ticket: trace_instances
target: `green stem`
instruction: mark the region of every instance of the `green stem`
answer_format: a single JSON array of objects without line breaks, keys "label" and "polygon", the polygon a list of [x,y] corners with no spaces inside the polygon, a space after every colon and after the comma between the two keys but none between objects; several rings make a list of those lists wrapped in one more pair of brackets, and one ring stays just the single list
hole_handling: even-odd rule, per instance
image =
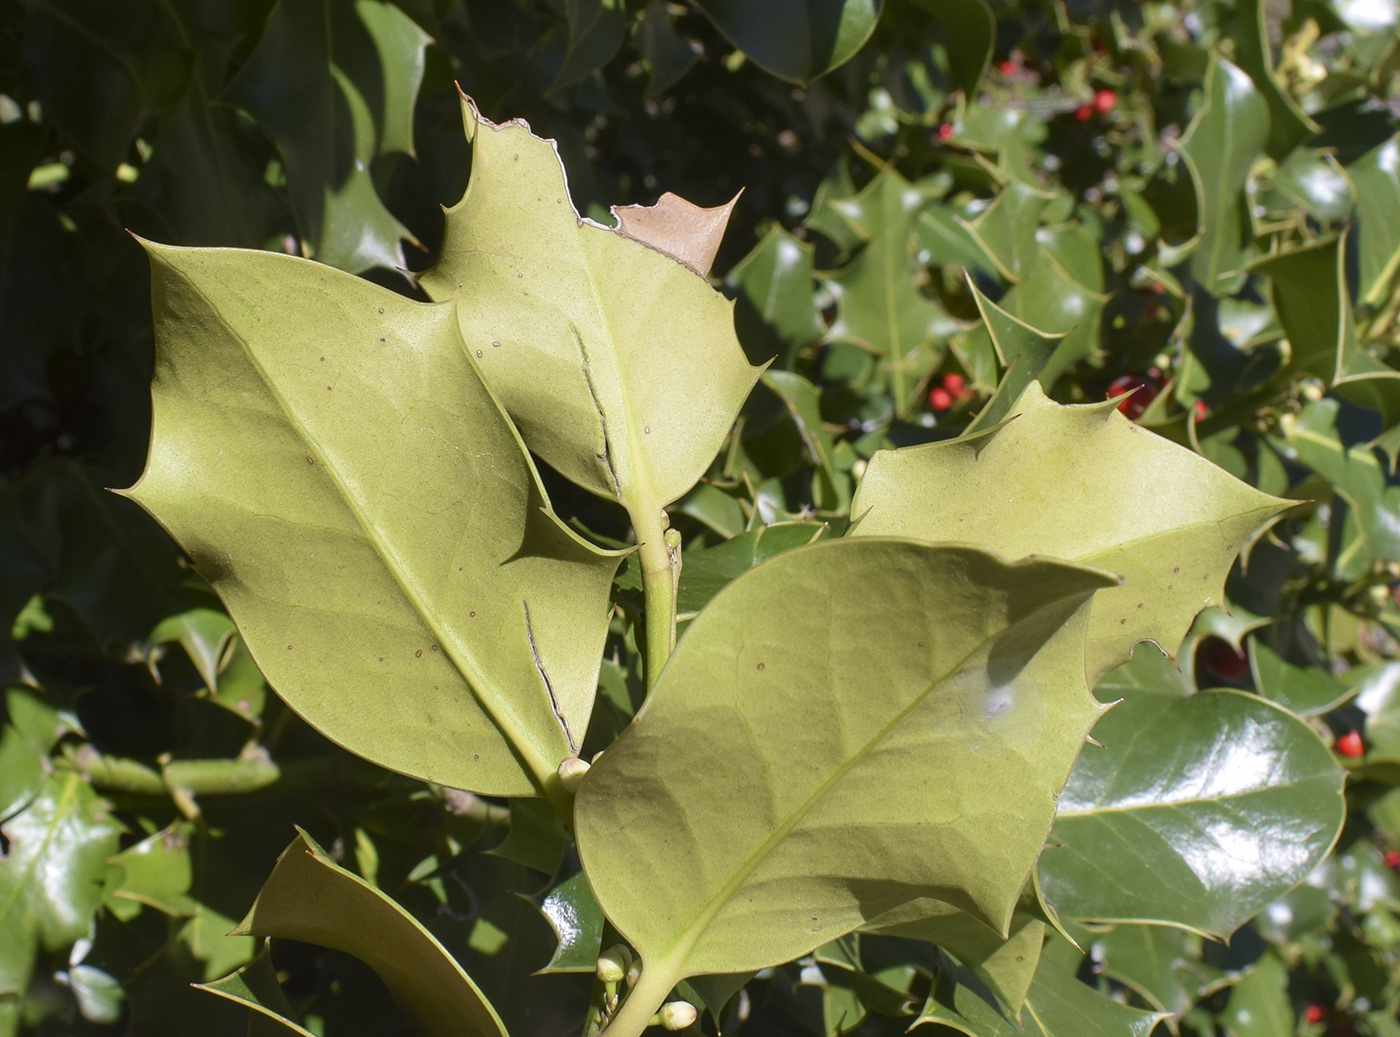
[{"label": "green stem", "polygon": [[671,549],[666,542],[666,530],[669,522],[662,508],[644,503],[632,511],[631,518],[639,546],[638,554],[642,566],[646,633],[645,664],[646,683],[648,690],[653,686],[675,643],[676,607],[676,576]]},{"label": "green stem", "polygon": [[675,969],[667,967],[670,963],[664,962],[654,965],[644,961],[641,976],[629,993],[614,1017],[599,1037],[639,1037],[648,1027],[679,979]]}]

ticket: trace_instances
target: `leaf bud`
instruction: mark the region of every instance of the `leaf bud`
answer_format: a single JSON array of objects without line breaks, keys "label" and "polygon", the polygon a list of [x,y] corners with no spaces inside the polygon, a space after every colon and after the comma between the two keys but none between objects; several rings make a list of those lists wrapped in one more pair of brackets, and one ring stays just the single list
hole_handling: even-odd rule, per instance
[{"label": "leaf bud", "polygon": [[614,946],[599,956],[596,966],[596,974],[598,979],[604,983],[613,984],[620,983],[627,974],[628,969],[632,963],[632,958],[629,950],[624,946],[620,944]]},{"label": "leaf bud", "polygon": [[672,1031],[682,1030],[694,1024],[698,1016],[696,1008],[690,1003],[683,1001],[676,1001],[665,1004],[659,1012],[660,1024],[666,1029]]},{"label": "leaf bud", "polygon": [[576,793],[590,767],[588,763],[576,757],[567,757],[559,764],[557,772],[562,786],[571,795]]}]

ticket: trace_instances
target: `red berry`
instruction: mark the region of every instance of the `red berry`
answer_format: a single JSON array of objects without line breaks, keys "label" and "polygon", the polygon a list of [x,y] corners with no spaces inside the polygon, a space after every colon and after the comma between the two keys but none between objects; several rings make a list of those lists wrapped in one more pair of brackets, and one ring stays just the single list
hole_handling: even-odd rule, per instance
[{"label": "red berry", "polygon": [[1231,644],[1217,637],[1210,637],[1203,642],[1199,651],[1199,659],[1213,675],[1228,680],[1239,680],[1249,671],[1248,657],[1243,653],[1236,650]]},{"label": "red berry", "polygon": [[1388,868],[1395,870],[1400,867],[1400,850],[1393,849],[1385,852],[1383,856],[1384,862]]},{"label": "red berry", "polygon": [[1004,60],[998,64],[998,70],[1002,75],[1007,76],[1014,75],[1019,66],[1013,60]]},{"label": "red berry", "polygon": [[940,412],[948,410],[954,404],[954,397],[948,390],[942,387],[936,387],[929,392],[929,401],[933,410]]},{"label": "red berry", "polygon": [[1200,399],[1194,400],[1193,409],[1196,421],[1202,421],[1207,417],[1209,412],[1206,403]]},{"label": "red berry", "polygon": [[1326,1011],[1324,1007],[1318,1004],[1309,1004],[1304,1008],[1303,1015],[1303,1020],[1305,1023],[1314,1024],[1322,1021],[1326,1016]]},{"label": "red berry", "polygon": [[1092,106],[1087,104],[1079,107],[1074,113],[1074,118],[1078,121],[1085,122],[1089,120],[1093,114],[1094,110]]},{"label": "red berry", "polygon": [[1117,99],[1114,91],[1107,89],[1100,89],[1095,92],[1092,105],[1095,111],[1102,115],[1107,115],[1116,105]]},{"label": "red berry", "polygon": [[940,125],[936,132],[938,140],[943,141],[949,140],[954,135],[954,128],[951,123],[944,122]]},{"label": "red berry", "polygon": [[1342,756],[1349,758],[1358,758],[1364,755],[1365,749],[1361,735],[1356,730],[1350,730],[1338,737],[1334,743],[1336,751]]},{"label": "red berry", "polygon": [[966,383],[965,379],[961,374],[955,373],[947,373],[942,380],[942,387],[955,396],[961,396],[964,392],[966,388]]},{"label": "red berry", "polygon": [[1157,394],[1158,390],[1156,386],[1138,376],[1126,375],[1115,379],[1108,389],[1106,398],[1123,397],[1117,408],[1131,420],[1135,420],[1145,411]]}]

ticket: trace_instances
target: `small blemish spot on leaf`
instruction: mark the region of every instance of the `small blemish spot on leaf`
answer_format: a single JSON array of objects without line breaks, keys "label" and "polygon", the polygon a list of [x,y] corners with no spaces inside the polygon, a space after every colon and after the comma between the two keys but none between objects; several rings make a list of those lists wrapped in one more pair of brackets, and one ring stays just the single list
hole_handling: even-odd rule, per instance
[{"label": "small blemish spot on leaf", "polygon": [[649,434],[650,431],[649,426],[644,426],[644,434]]},{"label": "small blemish spot on leaf", "polygon": [[469,617],[474,618],[476,615],[475,611],[471,611],[469,614]]},{"label": "small blemish spot on leaf", "polygon": [[378,657],[378,661],[381,662],[385,661],[384,660],[384,657]]},{"label": "small blemish spot on leaf", "polygon": [[325,357],[321,355],[320,359],[321,363],[325,361]]},{"label": "small blemish spot on leaf", "polygon": [[1145,606],[1141,602],[1136,605],[1137,609],[1141,609]]},{"label": "small blemish spot on leaf", "polygon": [[415,658],[421,658],[422,654],[423,654],[421,649],[415,651]]},{"label": "small blemish spot on leaf", "polygon": [[386,338],[384,337],[380,337],[379,339],[379,343],[381,344],[385,344],[386,342]]},{"label": "small blemish spot on leaf", "polygon": [[523,272],[518,271],[516,275],[518,279],[523,277]]},{"label": "small blemish spot on leaf", "polygon": [[1120,618],[1120,625],[1125,625],[1126,623],[1126,618]]},{"label": "small blemish spot on leaf", "polygon": [[1176,574],[1180,572],[1180,567],[1178,566],[1173,568],[1173,573]]},{"label": "small blemish spot on leaf", "polygon": [[483,352],[481,349],[477,349],[476,351],[476,355],[479,359],[483,356]]},{"label": "small blemish spot on leaf", "polygon": [[378,308],[378,313],[382,314],[385,312],[385,308],[381,306],[379,307]]},{"label": "small blemish spot on leaf", "polygon": [[765,669],[765,665],[762,661],[757,664],[757,670],[761,671]]},{"label": "small blemish spot on leaf", "polygon": [[314,465],[314,459],[311,455],[307,455],[306,460],[309,465]]},{"label": "small blemish spot on leaf", "polygon": [[289,644],[286,649],[290,651],[293,650],[293,645]]},{"label": "small blemish spot on leaf", "polygon": [[435,652],[439,650],[439,646],[435,644],[434,644],[432,645],[431,646],[431,651]]},{"label": "small blemish spot on leaf", "polygon": [[491,344],[494,347],[498,347],[501,345],[500,341],[495,341],[493,340]]}]

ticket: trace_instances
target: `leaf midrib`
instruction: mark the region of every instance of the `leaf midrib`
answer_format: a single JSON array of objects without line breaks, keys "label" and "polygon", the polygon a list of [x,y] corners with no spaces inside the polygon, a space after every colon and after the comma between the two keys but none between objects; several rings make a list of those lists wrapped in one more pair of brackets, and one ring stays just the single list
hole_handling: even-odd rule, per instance
[{"label": "leaf midrib", "polygon": [[[931,694],[958,673],[992,641],[1035,619],[1047,610],[1056,607],[1075,595],[1066,595],[1047,602],[1009,626],[1002,628],[978,643],[900,711],[855,753],[845,761],[800,804],[792,811],[787,820],[745,859],[729,881],[707,900],[682,928],[679,935],[662,951],[660,956],[680,967],[715,917],[730,901],[750,876],[842,780],[918,708],[924,703]],[[1091,590],[1083,594],[1087,600],[1095,592]]]},{"label": "leaf midrib", "polygon": [[[220,316],[221,322],[234,336],[270,394],[297,435],[317,452],[321,464],[341,500],[353,516],[368,541],[415,612],[441,645],[476,701],[502,735],[532,781],[543,794],[546,777],[553,771],[532,741],[526,738],[509,716],[496,709],[482,689],[491,686],[459,641],[457,633],[444,633],[422,591],[397,562],[397,555],[380,536],[344,483],[320,442],[302,423],[245,336],[234,331],[233,326]],[[219,313],[217,304],[196,287],[196,291]]]}]

